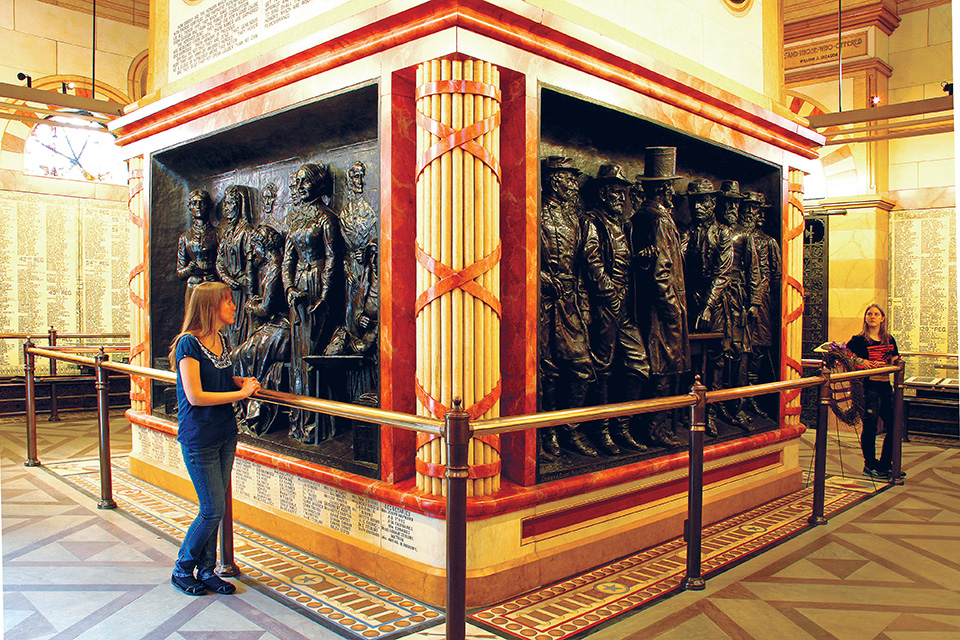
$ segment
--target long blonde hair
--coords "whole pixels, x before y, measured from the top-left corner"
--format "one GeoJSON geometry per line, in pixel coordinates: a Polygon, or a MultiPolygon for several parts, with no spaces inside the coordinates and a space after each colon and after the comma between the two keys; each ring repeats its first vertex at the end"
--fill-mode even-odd
{"type": "Polygon", "coordinates": [[[886,314],[882,307],[875,303],[871,304],[865,309],[862,329],[859,335],[866,337],[869,327],[866,321],[866,316],[869,311],[874,308],[878,310],[883,318],[881,323],[878,328],[878,336],[881,344],[889,344],[890,340],[890,335],[887,331],[886,314]]]}
{"type": "Polygon", "coordinates": [[[221,282],[203,282],[193,289],[186,307],[181,331],[172,341],[168,358],[172,369],[176,370],[176,348],[180,339],[188,333],[199,337],[209,335],[215,330],[217,317],[221,303],[233,295],[228,285],[221,282]]]}

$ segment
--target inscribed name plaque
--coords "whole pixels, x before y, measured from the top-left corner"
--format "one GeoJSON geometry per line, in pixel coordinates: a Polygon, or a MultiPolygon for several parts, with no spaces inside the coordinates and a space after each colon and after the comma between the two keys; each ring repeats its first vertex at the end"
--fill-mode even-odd
{"type": "Polygon", "coordinates": [[[413,559],[432,564],[442,560],[443,536],[445,522],[364,496],[238,458],[235,463],[233,479],[233,491],[236,498],[303,518],[344,536],[364,541],[413,559]]]}
{"type": "MultiPolygon", "coordinates": [[[[419,562],[440,567],[445,561],[445,522],[361,495],[269,467],[238,457],[235,461],[232,480],[233,498],[268,511],[288,513],[327,529],[336,534],[365,542],[419,562]]],[[[187,475],[178,444],[174,436],[134,424],[132,457],[183,476],[187,475]]]]}
{"type": "MultiPolygon", "coordinates": [[[[5,191],[0,193],[0,279],[5,285],[0,293],[0,331],[12,333],[46,334],[51,325],[61,332],[110,333],[127,331],[129,319],[129,213],[124,202],[88,200],[73,197],[5,191]]],[[[3,375],[23,375],[22,345],[10,340],[0,341],[0,369],[3,375]]],[[[40,357],[37,361],[37,374],[48,373],[48,360],[40,357]]],[[[57,372],[71,372],[71,366],[61,362],[57,372]]],[[[46,340],[35,340],[41,346],[46,340]]]]}
{"type": "Polygon", "coordinates": [[[346,2],[342,0],[175,0],[169,4],[169,79],[173,80],[260,42],[264,39],[306,21],[346,2]]]}
{"type": "Polygon", "coordinates": [[[844,62],[868,55],[868,32],[864,30],[853,33],[845,33],[839,39],[835,36],[828,37],[789,46],[784,49],[784,67],[787,71],[802,67],[808,67],[828,63],[834,63],[841,59],[841,53],[844,62]]]}
{"type": "Polygon", "coordinates": [[[891,253],[890,258],[890,285],[891,333],[896,337],[900,350],[941,353],[956,353],[958,349],[956,235],[956,217],[955,208],[911,211],[891,211],[890,216],[891,253]]]}

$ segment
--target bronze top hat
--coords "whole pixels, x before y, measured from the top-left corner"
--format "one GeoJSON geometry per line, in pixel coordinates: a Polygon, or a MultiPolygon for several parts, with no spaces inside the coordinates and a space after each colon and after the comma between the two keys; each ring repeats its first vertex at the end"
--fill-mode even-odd
{"type": "Polygon", "coordinates": [[[718,191],[710,180],[705,178],[695,178],[688,183],[686,192],[684,195],[688,196],[701,195],[713,195],[718,193],[718,191]]]}
{"type": "Polygon", "coordinates": [[[762,193],[757,192],[753,191],[745,191],[744,196],[743,203],[754,203],[761,207],[766,206],[765,197],[762,193]]]}
{"type": "Polygon", "coordinates": [[[624,176],[621,165],[617,164],[606,164],[600,166],[596,179],[599,183],[608,183],[610,182],[621,185],[626,186],[631,184],[624,176]]]}
{"type": "Polygon", "coordinates": [[[654,181],[658,180],[662,181],[679,179],[681,176],[676,174],[676,147],[647,147],[645,150],[645,155],[644,174],[636,176],[638,181],[654,181]]]}
{"type": "Polygon", "coordinates": [[[573,161],[570,157],[556,156],[547,156],[543,163],[544,172],[568,171],[578,175],[582,172],[579,169],[573,165],[573,161]]]}
{"type": "Polygon", "coordinates": [[[735,180],[725,180],[721,182],[720,192],[720,196],[728,198],[742,199],[746,196],[740,192],[739,182],[735,180]]]}

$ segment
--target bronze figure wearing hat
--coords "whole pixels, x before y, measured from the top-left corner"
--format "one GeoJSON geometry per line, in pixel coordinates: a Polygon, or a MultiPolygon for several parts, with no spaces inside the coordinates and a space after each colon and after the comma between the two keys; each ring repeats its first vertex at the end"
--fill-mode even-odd
{"type": "MultiPolygon", "coordinates": [[[[559,156],[545,158],[541,198],[540,235],[540,323],[539,337],[541,408],[546,411],[584,406],[590,384],[597,378],[590,354],[587,317],[592,306],[614,305],[614,291],[599,256],[599,241],[595,225],[583,214],[576,177],[579,173],[571,159],[559,156]]],[[[589,457],[597,457],[597,452],[575,423],[556,428],[552,427],[540,429],[541,451],[549,457],[559,457],[561,444],[570,451],[589,457]]]]}
{"type": "MultiPolygon", "coordinates": [[[[624,211],[627,183],[620,165],[608,164],[600,167],[595,181],[598,185],[596,206],[589,211],[588,215],[595,225],[598,234],[600,254],[605,272],[610,279],[615,293],[613,304],[590,306],[590,348],[597,376],[594,398],[596,404],[640,400],[643,384],[649,375],[649,365],[645,346],[636,323],[632,292],[632,256],[629,242],[624,230],[624,211]]],[[[621,447],[634,450],[644,450],[646,446],[637,442],[630,431],[630,416],[616,418],[612,426],[609,419],[601,420],[597,440],[600,449],[609,455],[618,455],[621,447]]]]}
{"type": "MultiPolygon", "coordinates": [[[[646,342],[651,372],[648,388],[644,395],[648,397],[668,396],[678,392],[679,374],[690,370],[690,350],[687,321],[687,305],[681,239],[672,216],[675,173],[675,148],[648,148],[645,173],[629,191],[634,210],[632,222],[632,247],[634,254],[635,302],[639,326],[646,342]]],[[[647,437],[652,444],[675,447],[678,443],[673,433],[668,412],[649,413],[646,422],[647,437]]]]}
{"type": "MultiPolygon", "coordinates": [[[[747,382],[747,361],[750,356],[752,343],[748,317],[757,313],[761,286],[759,264],[753,234],[739,223],[740,206],[755,206],[747,203],[748,198],[745,194],[742,199],[730,197],[722,199],[721,212],[721,222],[730,229],[733,255],[728,295],[724,296],[726,311],[726,325],[725,346],[727,350],[727,371],[725,383],[727,387],[745,386],[747,382]]],[[[744,412],[740,401],[732,401],[721,406],[726,420],[744,429],[749,430],[750,417],[744,412]]]]}
{"type": "MultiPolygon", "coordinates": [[[[689,315],[694,319],[692,330],[703,333],[726,333],[725,299],[730,278],[733,255],[730,229],[717,222],[715,214],[718,193],[709,179],[697,178],[688,185],[687,194],[693,224],[687,233],[684,256],[689,315]]],[[[724,357],[726,349],[712,341],[705,344],[701,369],[704,375],[703,383],[712,389],[723,388],[724,357]]],[[[717,435],[715,405],[709,405],[706,428],[708,435],[717,435]]]]}
{"type": "Polygon", "coordinates": [[[653,180],[657,181],[662,180],[676,180],[680,178],[676,173],[676,147],[647,147],[645,150],[645,156],[644,173],[637,176],[637,180],[644,181],[653,180]]]}
{"type": "MultiPolygon", "coordinates": [[[[747,192],[741,208],[740,222],[753,236],[760,274],[760,284],[758,290],[756,313],[748,315],[748,330],[751,341],[751,352],[748,364],[747,381],[751,385],[773,381],[778,377],[772,358],[772,346],[774,342],[773,321],[779,289],[782,262],[780,248],[776,240],[762,231],[765,203],[765,195],[759,192],[747,192]]],[[[763,398],[746,398],[743,407],[746,413],[769,420],[773,420],[757,401],[763,398]]]]}

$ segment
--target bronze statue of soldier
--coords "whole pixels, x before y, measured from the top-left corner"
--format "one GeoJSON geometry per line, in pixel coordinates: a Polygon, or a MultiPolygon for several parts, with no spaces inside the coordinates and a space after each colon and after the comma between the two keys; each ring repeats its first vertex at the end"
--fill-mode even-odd
{"type": "MultiPolygon", "coordinates": [[[[330,324],[338,324],[342,313],[339,284],[341,280],[342,242],[337,218],[325,203],[322,197],[329,196],[332,185],[327,168],[318,164],[305,164],[298,169],[292,180],[295,187],[295,201],[299,203],[288,216],[288,229],[282,266],[282,277],[286,298],[289,305],[292,339],[290,379],[292,393],[309,396],[309,383],[304,356],[320,354],[328,342],[331,331],[330,324]]],[[[331,437],[333,433],[312,433],[317,425],[310,425],[309,412],[293,409],[291,413],[291,438],[306,442],[316,442],[331,437]]]]}
{"type": "MultiPolygon", "coordinates": [[[[603,271],[596,228],[583,213],[579,193],[578,177],[580,173],[569,157],[551,156],[544,161],[540,226],[540,297],[539,356],[541,407],[545,411],[584,406],[589,386],[597,379],[590,353],[588,331],[591,308],[599,304],[615,304],[612,286],[603,271]]],[[[591,458],[599,454],[581,431],[578,422],[558,428],[551,427],[540,429],[541,451],[548,456],[559,457],[561,444],[568,450],[591,458]]]]}
{"type": "MultiPolygon", "coordinates": [[[[690,370],[691,361],[687,317],[687,303],[681,239],[673,218],[674,183],[681,177],[675,173],[676,147],[648,147],[645,151],[644,172],[629,189],[634,211],[632,222],[632,244],[634,253],[635,301],[639,326],[644,336],[650,363],[650,377],[645,395],[649,397],[663,397],[678,393],[679,376],[690,370]]],[[[647,414],[647,438],[652,444],[671,447],[680,444],[673,432],[669,411],[647,414]]]]}
{"type": "MultiPolygon", "coordinates": [[[[597,231],[603,268],[613,287],[615,297],[612,304],[601,305],[591,316],[589,344],[597,379],[595,399],[599,404],[640,400],[643,385],[648,378],[650,369],[645,346],[635,319],[636,310],[632,296],[632,253],[629,240],[624,231],[624,207],[630,182],[625,179],[620,164],[607,164],[600,167],[595,181],[597,205],[587,213],[593,222],[597,231]]],[[[646,446],[636,441],[630,431],[630,416],[616,418],[616,424],[611,428],[609,419],[601,420],[597,444],[607,455],[620,455],[620,446],[632,450],[645,450],[646,446]]]]}
{"type": "MultiPolygon", "coordinates": [[[[772,305],[777,301],[781,278],[782,260],[780,247],[777,241],[762,230],[766,209],[776,210],[774,206],[766,204],[764,193],[748,192],[741,206],[740,217],[741,225],[753,234],[758,260],[761,284],[759,289],[757,313],[749,318],[748,329],[751,335],[752,351],[747,376],[750,385],[776,380],[777,376],[773,365],[771,351],[773,343],[773,319],[778,315],[772,305]]],[[[756,398],[752,397],[744,400],[744,410],[748,413],[769,420],[773,419],[757,405],[756,398]]]]}
{"type": "MultiPolygon", "coordinates": [[[[697,177],[688,184],[686,194],[691,214],[691,225],[685,238],[685,271],[689,313],[694,319],[694,330],[698,332],[724,334],[721,345],[708,345],[704,347],[704,384],[711,389],[723,389],[724,356],[729,350],[724,303],[730,279],[733,260],[732,239],[730,229],[716,221],[715,211],[718,191],[710,180],[697,177]]],[[[708,435],[717,435],[716,420],[716,404],[709,404],[708,409],[706,431],[708,435]]]]}
{"type": "Polygon", "coordinates": [[[217,280],[216,267],[218,244],[217,231],[210,219],[212,208],[212,201],[207,190],[197,189],[190,193],[188,199],[188,208],[190,215],[190,223],[187,231],[179,237],[177,252],[177,276],[187,283],[187,300],[192,290],[198,284],[217,280]]]}
{"type": "MultiPolygon", "coordinates": [[[[720,221],[730,229],[733,258],[726,300],[727,333],[725,337],[725,347],[729,347],[725,362],[726,367],[725,384],[728,388],[746,386],[748,363],[752,348],[751,336],[748,325],[749,318],[756,315],[760,297],[760,277],[759,262],[752,233],[739,224],[739,214],[741,202],[746,196],[739,191],[739,182],[727,179],[721,184],[720,203],[720,221]]],[[[741,401],[735,400],[724,404],[721,410],[726,421],[748,431],[752,420],[743,410],[741,401]]]]}

